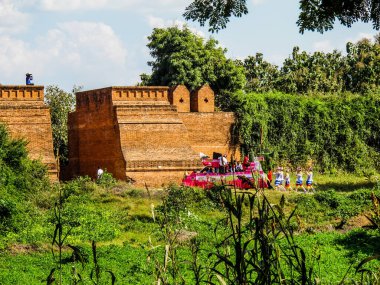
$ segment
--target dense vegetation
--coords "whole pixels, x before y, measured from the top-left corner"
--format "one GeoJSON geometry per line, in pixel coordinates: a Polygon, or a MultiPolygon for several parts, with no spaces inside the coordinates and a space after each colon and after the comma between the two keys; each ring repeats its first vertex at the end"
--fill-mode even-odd
{"type": "Polygon", "coordinates": [[[38,194],[50,184],[46,176],[47,171],[45,166],[41,162],[28,159],[27,155],[26,146],[27,142],[23,140],[15,140],[10,138],[5,125],[0,125],[0,234],[1,238],[0,245],[0,249],[4,247],[4,242],[21,233],[26,233],[32,229],[33,225],[27,223],[26,221],[32,219],[37,215],[38,194]]]}
{"type": "MultiPolygon", "coordinates": [[[[62,284],[112,284],[112,278],[116,278],[116,284],[151,284],[160,278],[162,284],[219,284],[258,284],[303,284],[328,284],[346,279],[346,284],[352,284],[353,280],[360,281],[362,275],[355,270],[360,261],[376,254],[380,240],[380,230],[358,228],[370,222],[356,222],[365,212],[369,217],[376,218],[371,198],[371,191],[380,196],[379,188],[373,182],[351,176],[339,177],[320,177],[319,193],[315,195],[292,193],[268,192],[265,197],[259,192],[235,194],[221,186],[208,192],[204,190],[172,186],[160,191],[136,189],[124,183],[116,184],[109,176],[96,184],[86,177],[34,193],[35,202],[13,201],[20,208],[33,205],[35,215],[23,215],[23,224],[28,230],[11,230],[0,238],[0,284],[59,284],[62,277],[62,284]]],[[[366,263],[358,269],[365,269],[364,278],[372,281],[380,265],[375,259],[366,263]]]]}
{"type": "Polygon", "coordinates": [[[318,167],[320,171],[334,171],[341,169],[358,173],[368,172],[368,174],[380,168],[379,160],[380,140],[380,99],[376,94],[364,96],[354,95],[304,96],[275,93],[255,94],[238,93],[232,96],[238,118],[238,130],[243,144],[247,150],[256,149],[258,153],[262,149],[270,148],[274,155],[274,161],[294,166],[303,165],[309,162],[318,167]]]}
{"type": "Polygon", "coordinates": [[[265,92],[271,90],[275,90],[287,93],[298,94],[329,94],[334,93],[339,94],[345,91],[361,94],[378,90],[380,85],[380,79],[379,75],[380,69],[380,38],[378,34],[373,42],[368,39],[363,39],[355,43],[347,42],[346,49],[347,55],[342,55],[339,51],[334,51],[330,53],[316,52],[309,54],[304,51],[300,51],[299,47],[294,47],[292,53],[283,63],[281,67],[276,66],[264,60],[264,55],[259,53],[255,56],[249,56],[242,61],[236,62],[240,65],[244,66],[246,72],[247,84],[244,91],[253,92],[265,92]]]}

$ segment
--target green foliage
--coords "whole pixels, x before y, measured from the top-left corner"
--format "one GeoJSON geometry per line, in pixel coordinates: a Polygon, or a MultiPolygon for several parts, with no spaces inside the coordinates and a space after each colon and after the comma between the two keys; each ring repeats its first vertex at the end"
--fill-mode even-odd
{"type": "Polygon", "coordinates": [[[220,30],[225,28],[231,16],[240,17],[244,14],[248,14],[248,10],[246,4],[246,0],[238,0],[230,1],[218,0],[210,1],[198,0],[194,0],[186,9],[184,16],[186,20],[200,21],[199,22],[202,27],[208,20],[209,24],[209,31],[216,32],[220,30]]]}
{"type": "Polygon", "coordinates": [[[112,173],[110,173],[105,170],[104,171],[100,178],[97,179],[97,184],[105,188],[111,188],[111,187],[116,185],[117,180],[113,177],[112,173]]]}
{"type": "Polygon", "coordinates": [[[304,94],[311,95],[317,93],[329,94],[334,93],[340,94],[344,91],[362,94],[371,92],[376,93],[380,88],[380,79],[378,75],[380,71],[380,39],[379,35],[375,37],[373,42],[367,39],[363,39],[355,43],[347,42],[347,55],[343,56],[340,52],[336,51],[329,53],[320,52],[308,53],[304,51],[300,51],[299,47],[294,47],[291,55],[283,61],[281,68],[271,64],[263,59],[263,54],[257,53],[255,57],[249,56],[242,62],[237,60],[237,63],[245,68],[245,74],[248,81],[244,89],[248,92],[266,92],[275,90],[287,93],[296,94],[304,94]]]}
{"type": "Polygon", "coordinates": [[[254,149],[258,152],[260,147],[272,149],[273,153],[273,162],[289,164],[293,166],[304,165],[310,161],[321,171],[334,171],[341,169],[358,173],[367,172],[372,169],[380,169],[379,161],[380,137],[379,128],[380,124],[379,111],[380,99],[375,95],[359,96],[354,95],[336,96],[317,96],[309,97],[277,93],[257,94],[253,93],[247,94],[237,92],[232,98],[235,104],[234,108],[238,118],[237,128],[244,149],[254,149]]]}
{"type": "Polygon", "coordinates": [[[81,89],[75,86],[72,93],[65,92],[57,86],[51,85],[53,86],[47,86],[45,93],[45,100],[46,104],[50,107],[52,127],[54,152],[56,157],[61,163],[66,164],[68,161],[68,113],[73,111],[75,108],[75,92],[81,89]]]}
{"type": "MultiPolygon", "coordinates": [[[[360,281],[360,274],[355,274],[355,266],[373,254],[379,242],[379,231],[362,230],[353,232],[350,228],[343,228],[345,234],[331,229],[330,225],[335,224],[337,218],[341,219],[363,213],[369,213],[372,204],[371,197],[372,189],[345,189],[345,182],[357,179],[353,174],[342,176],[340,182],[332,181],[329,176],[318,176],[319,180],[327,179],[341,191],[327,190],[314,195],[286,193],[282,200],[280,192],[266,191],[267,202],[261,194],[256,196],[254,203],[250,203],[248,194],[238,193],[239,201],[221,186],[209,191],[172,185],[163,192],[151,190],[149,198],[144,189],[131,189],[123,183],[109,189],[101,187],[87,177],[78,178],[61,186],[62,198],[57,198],[58,188],[53,191],[33,193],[33,200],[51,194],[50,199],[63,202],[61,221],[63,233],[72,228],[62,249],[62,284],[80,284],[80,275],[83,284],[92,283],[90,277],[99,284],[111,284],[113,276],[109,271],[113,272],[119,284],[152,284],[161,276],[161,284],[169,283],[186,284],[221,284],[212,269],[218,260],[216,253],[232,262],[234,269],[228,268],[230,275],[226,278],[227,267],[222,262],[215,266],[224,280],[233,279],[233,270],[256,264],[250,280],[257,278],[256,272],[272,266],[272,281],[280,270],[295,283],[300,271],[289,271],[288,257],[298,256],[301,266],[312,267],[319,278],[321,284],[339,283],[348,270],[346,281],[360,281]],[[91,239],[99,241],[96,251],[96,262],[90,246],[91,239]],[[289,236],[294,234],[292,243],[296,248],[294,253],[285,238],[284,231],[289,236]],[[249,263],[244,265],[235,259],[243,256],[249,263]],[[253,235],[257,235],[257,246],[250,240],[253,235]],[[292,219],[287,219],[296,206],[296,211],[292,219]],[[262,256],[273,253],[265,261],[262,256]],[[153,209],[157,209],[155,219],[152,215],[153,209]],[[247,251],[242,250],[248,240],[247,251]],[[232,219],[226,224],[230,212],[232,219]],[[275,260],[276,256],[280,258],[280,264],[275,260]],[[312,264],[320,256],[318,264],[312,264]],[[82,268],[81,259],[86,263],[82,268]],[[307,229],[301,225],[306,222],[307,229]],[[252,255],[256,260],[249,259],[252,255]],[[324,231],[328,225],[329,231],[324,231]]],[[[0,249],[0,284],[41,284],[53,267],[58,267],[53,261],[45,243],[52,240],[56,225],[52,207],[36,208],[29,200],[30,196],[18,200],[3,191],[0,197],[0,215],[17,214],[12,221],[18,231],[1,232],[0,249]],[[24,208],[29,210],[18,216],[19,211],[24,208]],[[4,233],[7,239],[5,244],[4,233]]],[[[363,268],[376,272],[380,262],[374,260],[364,264],[363,268]]],[[[52,276],[58,281],[58,269],[52,276]]],[[[380,194],[379,189],[373,189],[376,195],[380,194]]],[[[293,260],[294,266],[299,261],[293,260]]]]}
{"type": "MultiPolygon", "coordinates": [[[[372,22],[374,29],[380,30],[380,3],[376,0],[361,1],[343,0],[326,1],[320,0],[300,0],[300,12],[297,24],[301,33],[306,30],[322,32],[333,29],[335,20],[339,20],[342,25],[349,27],[354,23],[358,21],[368,22],[372,22]]],[[[214,32],[224,29],[232,16],[239,17],[248,12],[246,0],[230,0],[226,1],[222,0],[195,0],[185,9],[184,17],[188,20],[198,21],[202,27],[207,21],[209,26],[209,31],[214,32]]]]}
{"type": "Polygon", "coordinates": [[[341,219],[344,225],[349,218],[354,217],[364,212],[370,208],[372,191],[367,189],[358,190],[349,194],[340,192],[331,189],[326,191],[320,191],[314,195],[300,195],[290,199],[290,202],[294,202],[297,206],[297,214],[310,225],[315,227],[318,224],[322,224],[332,218],[341,219]],[[310,209],[314,209],[311,212],[310,209]]]}
{"type": "Polygon", "coordinates": [[[270,91],[275,90],[277,79],[278,81],[279,73],[278,67],[268,62],[263,59],[263,54],[257,52],[255,56],[248,56],[243,62],[239,63],[244,66],[247,83],[244,89],[248,92],[266,92],[270,91]]]}
{"type": "Polygon", "coordinates": [[[294,47],[291,57],[285,59],[280,71],[280,75],[276,84],[276,89],[288,93],[314,93],[321,92],[325,93],[340,92],[345,88],[345,82],[343,77],[347,70],[345,58],[339,52],[335,51],[331,53],[315,52],[313,54],[309,54],[304,51],[300,52],[299,47],[294,47]]]}
{"type": "Polygon", "coordinates": [[[23,140],[17,140],[10,138],[5,125],[0,125],[0,218],[0,248],[4,242],[15,233],[19,233],[25,230],[28,231],[32,227],[27,223],[32,220],[35,213],[36,205],[32,202],[35,195],[45,189],[50,187],[47,175],[46,167],[38,161],[33,161],[28,158],[26,147],[27,142],[23,140]]]}
{"type": "Polygon", "coordinates": [[[380,3],[376,0],[361,1],[341,0],[328,1],[318,0],[300,0],[300,10],[301,10],[297,24],[302,34],[306,30],[317,31],[321,33],[333,29],[336,18],[343,25],[349,27],[354,23],[358,21],[368,22],[372,22],[373,28],[379,30],[380,28],[380,3]]]}
{"type": "Polygon", "coordinates": [[[155,28],[150,36],[148,46],[151,55],[155,60],[147,63],[152,67],[152,75],[142,75],[142,85],[166,85],[173,86],[179,84],[185,84],[191,91],[205,84],[209,84],[216,94],[220,94],[224,91],[234,91],[243,88],[245,81],[244,71],[242,67],[237,65],[225,56],[226,50],[218,46],[218,42],[212,38],[206,41],[201,37],[191,32],[189,28],[185,27],[181,29],[177,27],[172,27],[168,28],[155,28]]]}
{"type": "Polygon", "coordinates": [[[347,59],[348,71],[345,75],[346,86],[347,90],[360,93],[378,90],[380,83],[380,79],[379,75],[380,71],[380,38],[378,34],[373,43],[367,39],[363,39],[354,44],[349,42],[346,47],[347,51],[347,59]]]}
{"type": "Polygon", "coordinates": [[[85,196],[85,195],[94,191],[96,186],[95,186],[90,177],[86,176],[81,176],[74,179],[65,183],[61,184],[62,194],[62,199],[66,200],[67,199],[71,196],[85,196]]]}

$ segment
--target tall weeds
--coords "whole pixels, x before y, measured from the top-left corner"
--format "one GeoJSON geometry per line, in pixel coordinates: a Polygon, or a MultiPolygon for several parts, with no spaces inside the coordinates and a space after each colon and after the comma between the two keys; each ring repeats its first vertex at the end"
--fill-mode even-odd
{"type": "Polygon", "coordinates": [[[294,214],[294,210],[287,218],[284,213],[285,198],[283,196],[279,205],[272,205],[261,190],[251,193],[239,193],[235,190],[224,188],[224,194],[220,195],[226,210],[226,217],[220,221],[214,231],[215,239],[219,239],[214,252],[208,254],[217,258],[211,270],[218,276],[211,284],[218,284],[221,278],[228,284],[237,284],[241,285],[252,284],[315,284],[316,280],[312,264],[307,259],[304,250],[295,243],[290,221],[294,214]]]}

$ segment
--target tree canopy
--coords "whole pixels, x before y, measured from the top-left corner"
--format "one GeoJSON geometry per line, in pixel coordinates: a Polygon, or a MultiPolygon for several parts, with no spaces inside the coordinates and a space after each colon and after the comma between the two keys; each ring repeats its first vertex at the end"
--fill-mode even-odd
{"type": "MultiPolygon", "coordinates": [[[[307,30],[322,32],[333,29],[333,23],[337,20],[343,25],[349,27],[354,23],[358,21],[368,22],[372,22],[373,28],[379,31],[380,27],[380,1],[376,0],[300,0],[300,12],[297,24],[301,33],[307,30]]],[[[224,29],[232,16],[239,17],[248,13],[246,0],[194,0],[186,9],[183,15],[188,20],[198,21],[203,27],[208,21],[209,31],[214,32],[224,29]]]]}
{"type": "Polygon", "coordinates": [[[245,74],[247,79],[247,83],[244,90],[248,92],[264,92],[277,90],[282,92],[296,94],[327,93],[340,93],[346,91],[356,93],[366,93],[379,90],[380,86],[380,35],[376,35],[374,41],[367,39],[363,39],[355,43],[348,42],[346,45],[347,54],[343,55],[337,51],[327,53],[321,52],[308,53],[295,46],[289,57],[284,60],[280,68],[264,60],[263,54],[257,52],[256,56],[249,56],[239,63],[245,68],[245,74]]]}
{"type": "Polygon", "coordinates": [[[244,67],[236,65],[232,59],[227,59],[225,55],[226,50],[220,47],[217,41],[213,39],[206,40],[190,31],[186,26],[182,29],[175,27],[168,28],[155,28],[150,36],[148,46],[151,56],[155,59],[147,63],[152,67],[152,75],[145,74],[141,75],[142,85],[166,85],[171,86],[179,84],[185,84],[191,91],[204,84],[209,84],[214,91],[218,94],[224,91],[235,91],[243,88],[245,84],[244,67]]]}
{"type": "Polygon", "coordinates": [[[68,159],[68,117],[68,113],[73,111],[75,107],[75,98],[74,94],[79,88],[75,86],[72,93],[66,92],[58,87],[53,85],[46,88],[45,95],[45,100],[51,111],[51,116],[53,139],[54,152],[57,160],[61,163],[66,163],[68,159]]]}

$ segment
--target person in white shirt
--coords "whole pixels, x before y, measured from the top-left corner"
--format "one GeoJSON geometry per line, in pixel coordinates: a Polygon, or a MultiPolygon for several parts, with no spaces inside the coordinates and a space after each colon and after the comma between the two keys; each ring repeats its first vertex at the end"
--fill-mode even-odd
{"type": "Polygon", "coordinates": [[[100,167],[99,165],[97,172],[97,179],[100,179],[102,176],[104,172],[100,167]]]}

